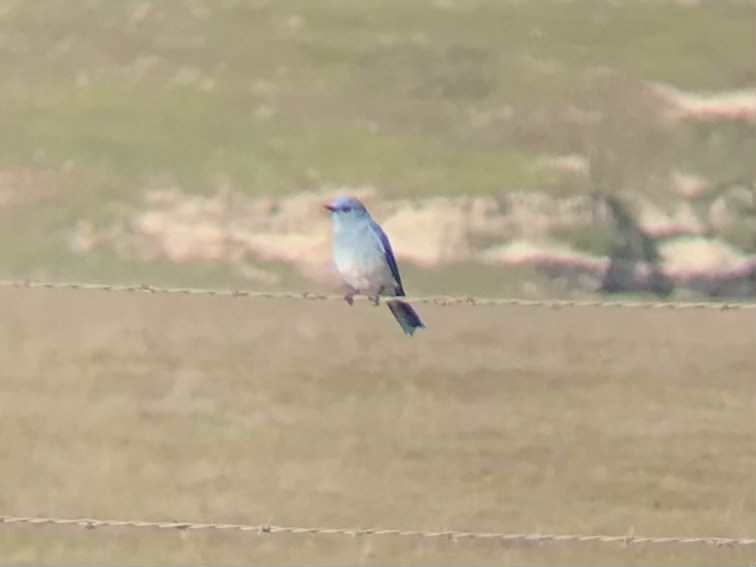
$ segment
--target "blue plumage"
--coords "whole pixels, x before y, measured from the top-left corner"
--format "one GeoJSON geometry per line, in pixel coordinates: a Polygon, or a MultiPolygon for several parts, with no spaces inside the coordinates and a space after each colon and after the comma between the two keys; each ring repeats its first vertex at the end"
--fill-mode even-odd
{"type": "MultiPolygon", "coordinates": [[[[355,294],[364,294],[371,298],[378,304],[380,296],[401,297],[405,295],[398,268],[389,240],[382,228],[374,221],[362,203],[356,198],[346,196],[337,198],[325,207],[331,212],[333,231],[333,258],[337,268],[348,286],[348,291],[345,298],[351,305],[355,294]]],[[[405,334],[411,336],[419,328],[426,327],[419,316],[408,302],[397,299],[389,299],[386,303],[405,334]]]]}
{"type": "Polygon", "coordinates": [[[371,221],[369,227],[371,231],[381,243],[386,262],[397,285],[396,294],[398,296],[404,296],[404,293],[398,268],[388,237],[379,225],[373,221],[371,221]]]}

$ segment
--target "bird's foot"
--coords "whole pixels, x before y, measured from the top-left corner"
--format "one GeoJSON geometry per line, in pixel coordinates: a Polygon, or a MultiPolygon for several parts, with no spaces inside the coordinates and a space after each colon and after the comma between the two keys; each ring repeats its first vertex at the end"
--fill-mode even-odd
{"type": "Polygon", "coordinates": [[[351,307],[354,303],[354,296],[358,294],[358,290],[350,285],[345,285],[346,294],[344,295],[344,299],[351,307]]]}
{"type": "Polygon", "coordinates": [[[380,287],[374,296],[368,296],[368,298],[372,301],[375,306],[378,306],[380,301],[380,296],[383,292],[385,288],[384,287],[380,287]]]}

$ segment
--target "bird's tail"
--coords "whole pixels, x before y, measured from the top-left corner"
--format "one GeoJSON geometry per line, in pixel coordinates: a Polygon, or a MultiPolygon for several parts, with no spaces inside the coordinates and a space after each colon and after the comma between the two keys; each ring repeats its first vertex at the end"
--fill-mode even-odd
{"type": "Polygon", "coordinates": [[[389,308],[406,335],[412,336],[418,328],[426,328],[419,316],[410,304],[404,301],[393,299],[386,301],[389,308]]]}

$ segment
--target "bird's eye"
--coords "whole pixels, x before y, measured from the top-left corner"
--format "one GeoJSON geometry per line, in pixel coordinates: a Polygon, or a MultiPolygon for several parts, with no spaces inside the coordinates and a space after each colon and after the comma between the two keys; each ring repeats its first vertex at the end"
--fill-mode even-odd
{"type": "Polygon", "coordinates": [[[344,212],[348,212],[347,213],[351,211],[351,207],[350,206],[346,206],[342,208],[343,213],[344,212]]]}

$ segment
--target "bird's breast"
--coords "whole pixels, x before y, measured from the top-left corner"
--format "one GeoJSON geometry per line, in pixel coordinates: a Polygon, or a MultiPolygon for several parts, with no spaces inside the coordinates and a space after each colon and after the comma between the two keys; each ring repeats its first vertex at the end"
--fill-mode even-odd
{"type": "Polygon", "coordinates": [[[351,287],[363,292],[374,290],[380,287],[391,288],[395,285],[390,269],[386,261],[384,254],[375,238],[371,234],[355,232],[351,234],[341,233],[334,233],[333,254],[334,263],[344,279],[351,287]]]}

